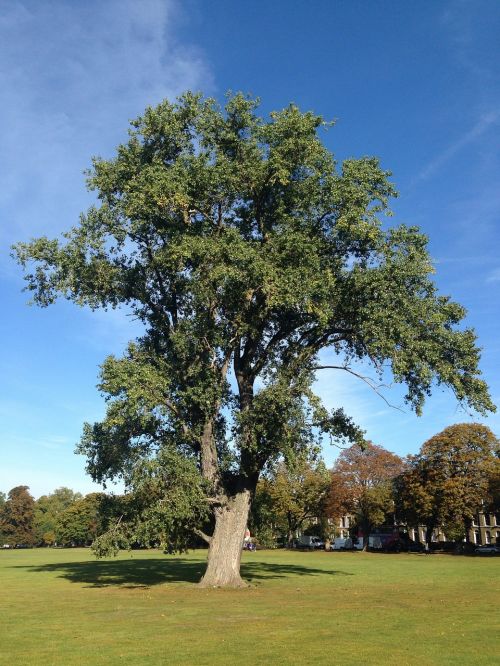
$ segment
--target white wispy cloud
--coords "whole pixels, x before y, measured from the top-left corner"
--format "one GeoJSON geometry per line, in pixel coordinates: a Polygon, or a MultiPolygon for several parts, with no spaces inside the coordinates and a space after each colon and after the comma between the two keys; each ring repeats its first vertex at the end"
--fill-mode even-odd
{"type": "Polygon", "coordinates": [[[457,101],[456,107],[451,107],[453,114],[449,113],[449,125],[455,129],[462,126],[462,131],[457,133],[447,146],[430,158],[413,179],[411,188],[427,180],[451,161],[462,151],[474,143],[481,160],[485,160],[492,149],[496,149],[495,142],[488,141],[491,135],[486,136],[492,129],[500,124],[500,113],[499,80],[496,44],[498,40],[495,30],[490,27],[495,24],[498,14],[493,2],[478,13],[477,3],[472,0],[451,0],[443,5],[441,12],[441,38],[461,80],[463,87],[469,91],[470,103],[465,106],[457,101]]]}
{"type": "Polygon", "coordinates": [[[486,37],[483,22],[489,22],[491,26],[496,26],[495,3],[483,3],[482,11],[478,11],[478,4],[473,0],[450,0],[444,7],[441,16],[441,22],[445,29],[448,40],[452,48],[452,55],[461,67],[465,71],[475,80],[480,102],[487,99],[491,93],[497,74],[497,67],[491,64],[496,62],[496,52],[490,51],[489,57],[477,57],[477,46],[483,44],[486,37]]]}
{"type": "Polygon", "coordinates": [[[415,177],[412,182],[413,187],[432,176],[463,149],[478,139],[483,135],[493,126],[499,124],[500,118],[500,111],[491,111],[481,115],[477,122],[466,132],[430,160],[418,173],[415,177]]]}
{"type": "MultiPolygon", "coordinates": [[[[92,155],[112,155],[117,145],[126,138],[129,120],[141,114],[146,106],[177,95],[187,89],[212,89],[211,73],[200,52],[193,46],[179,42],[176,35],[177,15],[182,8],[175,0],[112,0],[77,3],[60,0],[7,2],[0,1],[0,84],[2,90],[0,152],[2,183],[0,190],[0,278],[19,289],[19,269],[9,256],[9,247],[12,243],[41,235],[55,236],[77,223],[79,214],[93,201],[93,195],[86,192],[83,171],[89,167],[92,155]]],[[[92,314],[93,335],[86,337],[89,343],[109,346],[109,339],[119,340],[121,346],[141,331],[122,310],[92,314]]]]}
{"type": "Polygon", "coordinates": [[[486,281],[487,283],[500,282],[500,268],[498,268],[492,271],[491,271],[489,275],[487,276],[486,281]]]}
{"type": "Polygon", "coordinates": [[[175,33],[177,4],[170,0],[110,0],[101,3],[95,0],[84,3],[58,1],[2,3],[0,22],[0,83],[2,90],[0,156],[3,175],[0,196],[1,225],[0,244],[7,245],[16,240],[44,233],[51,235],[69,227],[77,221],[78,212],[87,207],[92,198],[85,191],[82,171],[89,166],[93,154],[112,154],[114,147],[125,138],[128,121],[141,113],[147,104],[154,104],[166,97],[174,97],[185,89],[211,88],[211,75],[200,53],[191,46],[177,43],[175,33]]]}

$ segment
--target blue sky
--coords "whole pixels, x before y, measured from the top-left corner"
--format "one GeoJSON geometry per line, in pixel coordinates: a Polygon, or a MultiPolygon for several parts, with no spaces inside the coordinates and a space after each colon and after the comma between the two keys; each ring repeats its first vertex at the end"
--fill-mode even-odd
{"type": "MultiPolygon", "coordinates": [[[[93,155],[111,156],[116,145],[126,137],[127,121],[141,113],[145,106],[192,88],[222,98],[228,88],[261,96],[263,114],[293,102],[338,121],[324,139],[338,158],[376,154],[392,173],[401,196],[394,204],[394,223],[418,224],[429,236],[439,289],[467,307],[469,324],[476,328],[483,351],[482,368],[496,402],[500,405],[500,73],[500,4],[495,0],[401,2],[397,0],[323,0],[307,1],[170,0],[32,1],[0,0],[1,169],[0,208],[0,377],[0,491],[26,483],[36,497],[63,484],[85,493],[95,487],[84,473],[84,459],[72,453],[84,421],[98,420],[104,413],[103,401],[95,388],[99,363],[110,353],[118,354],[137,330],[124,312],[92,313],[63,302],[45,310],[27,307],[20,271],[8,255],[11,243],[40,235],[55,236],[74,224],[93,199],[85,190],[83,173],[93,155]]],[[[316,387],[329,406],[344,405],[366,430],[368,438],[402,455],[413,452],[429,437],[451,423],[469,420],[448,392],[437,391],[428,402],[423,417],[391,408],[363,383],[340,374],[322,374],[316,387]]],[[[401,392],[396,388],[385,395],[392,404],[401,405],[401,392]]],[[[500,435],[500,416],[492,415],[485,422],[500,435]]],[[[330,464],[336,452],[327,448],[325,458],[330,464]]]]}

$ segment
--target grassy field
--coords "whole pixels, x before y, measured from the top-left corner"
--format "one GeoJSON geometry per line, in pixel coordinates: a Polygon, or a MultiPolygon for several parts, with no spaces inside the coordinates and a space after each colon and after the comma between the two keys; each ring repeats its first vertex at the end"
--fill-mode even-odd
{"type": "Polygon", "coordinates": [[[500,664],[499,623],[500,558],[468,558],[443,555],[387,555],[356,553],[265,551],[244,554],[243,574],[252,586],[246,590],[201,590],[195,584],[204,569],[204,552],[194,552],[177,558],[152,551],[124,553],[114,560],[96,561],[87,549],[57,550],[0,551],[0,664],[137,664],[360,664],[500,664]]]}

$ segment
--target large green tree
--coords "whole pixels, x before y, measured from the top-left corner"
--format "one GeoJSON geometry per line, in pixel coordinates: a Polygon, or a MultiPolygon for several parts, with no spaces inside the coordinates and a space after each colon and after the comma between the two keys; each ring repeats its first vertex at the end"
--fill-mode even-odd
{"type": "MultiPolygon", "coordinates": [[[[329,348],[338,355],[338,371],[350,371],[354,359],[366,359],[378,369],[390,368],[396,381],[407,385],[406,401],[419,413],[434,383],[449,385],[459,400],[482,412],[494,408],[478,369],[479,353],[472,330],[459,327],[465,310],[435,290],[425,237],[414,227],[383,228],[380,218],[396,191],[376,158],[347,159],[339,166],[320,140],[325,124],[321,117],[292,105],[263,119],[257,114],[258,102],[239,94],[229,97],[223,110],[212,100],[188,93],[174,103],[164,101],[133,122],[129,140],[118,148],[114,159],[95,159],[87,182],[99,200],[60,241],[41,238],[15,247],[35,303],[46,307],[59,296],[92,308],[125,306],[145,325],[144,337],[131,343],[123,358],[108,358],[102,367],[101,390],[108,395],[108,414],[102,422],[86,426],[79,450],[88,456],[88,470],[96,481],[122,475],[130,483],[142,462],[163,451],[166,461],[185,460],[187,500],[170,505],[188,507],[202,495],[212,516],[210,526],[200,531],[209,544],[208,565],[201,584],[240,586],[241,547],[252,497],[261,471],[271,461],[292,458],[323,432],[358,439],[360,433],[340,408],[328,413],[311,391],[321,349],[329,348]]],[[[169,486],[169,465],[158,467],[153,475],[169,486]]]]}
{"type": "Polygon", "coordinates": [[[456,539],[468,538],[473,519],[483,504],[487,505],[492,493],[491,482],[495,473],[500,447],[500,442],[488,427],[475,423],[462,423],[448,427],[424,443],[418,455],[410,457],[408,468],[396,481],[397,508],[399,517],[412,527],[426,525],[426,541],[430,546],[433,530],[441,527],[456,539]]]}

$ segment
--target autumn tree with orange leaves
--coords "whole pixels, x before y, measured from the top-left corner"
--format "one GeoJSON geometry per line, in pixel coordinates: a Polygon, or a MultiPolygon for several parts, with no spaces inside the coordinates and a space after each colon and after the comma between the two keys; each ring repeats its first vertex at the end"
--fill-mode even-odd
{"type": "MultiPolygon", "coordinates": [[[[402,473],[404,464],[400,456],[368,441],[362,449],[359,445],[354,445],[342,451],[335,463],[331,473],[331,485],[327,505],[328,515],[334,519],[346,514],[352,514],[359,529],[366,538],[375,526],[384,522],[387,515],[393,512],[394,508],[392,485],[393,479],[402,473]]],[[[364,540],[365,549],[367,544],[367,539],[364,540]]]]}
{"type": "Polygon", "coordinates": [[[396,483],[397,512],[400,519],[405,521],[409,526],[426,525],[426,543],[430,544],[433,531],[439,527],[443,527],[448,536],[452,536],[458,541],[468,538],[473,519],[484,502],[488,503],[500,449],[500,442],[488,427],[475,423],[464,423],[450,426],[424,443],[418,455],[409,458],[409,467],[396,483]]]}

